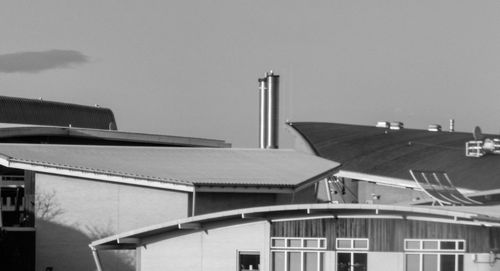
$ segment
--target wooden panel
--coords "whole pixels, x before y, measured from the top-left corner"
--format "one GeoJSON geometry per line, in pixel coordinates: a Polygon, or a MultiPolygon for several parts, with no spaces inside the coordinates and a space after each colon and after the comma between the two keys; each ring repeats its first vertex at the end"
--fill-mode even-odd
{"type": "Polygon", "coordinates": [[[25,221],[25,225],[23,226],[34,227],[34,222],[35,188],[35,173],[31,171],[26,170],[24,173],[24,199],[25,221]]]}
{"type": "Polygon", "coordinates": [[[488,252],[496,248],[500,248],[500,229],[477,226],[420,221],[397,219],[352,219],[324,219],[291,221],[273,222],[271,228],[271,237],[325,237],[328,241],[327,250],[334,250],[335,238],[370,238],[370,251],[389,251],[398,252],[403,251],[404,239],[414,238],[415,239],[465,239],[467,252],[477,253],[478,252],[488,252]]]}

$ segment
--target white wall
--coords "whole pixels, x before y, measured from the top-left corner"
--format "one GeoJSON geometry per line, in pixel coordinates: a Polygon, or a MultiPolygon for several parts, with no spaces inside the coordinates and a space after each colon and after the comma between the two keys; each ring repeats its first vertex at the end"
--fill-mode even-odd
{"type": "Polygon", "coordinates": [[[261,270],[269,270],[269,233],[270,227],[267,221],[247,223],[202,231],[159,241],[141,248],[141,271],[195,270],[204,271],[237,270],[237,259],[238,251],[260,251],[261,270]]]}
{"type": "MultiPolygon", "coordinates": [[[[494,256],[487,253],[473,253],[464,255],[464,271],[500,271],[500,260],[494,260],[494,256]]],[[[497,254],[496,257],[500,257],[497,254]]]]}
{"type": "MultiPolygon", "coordinates": [[[[147,188],[74,178],[42,174],[36,174],[35,181],[36,185],[35,189],[36,197],[41,198],[45,197],[44,202],[50,204],[50,209],[60,211],[56,216],[36,219],[37,234],[36,245],[36,270],[44,270],[48,266],[52,266],[56,270],[94,270],[95,265],[92,259],[88,245],[93,240],[130,230],[188,216],[188,197],[187,193],[147,188]]],[[[106,270],[133,270],[134,261],[133,252],[117,252],[103,258],[104,265],[114,267],[106,270]]]]}
{"type": "Polygon", "coordinates": [[[404,261],[404,253],[381,252],[368,252],[368,270],[373,271],[401,270],[405,270],[404,261]]]}

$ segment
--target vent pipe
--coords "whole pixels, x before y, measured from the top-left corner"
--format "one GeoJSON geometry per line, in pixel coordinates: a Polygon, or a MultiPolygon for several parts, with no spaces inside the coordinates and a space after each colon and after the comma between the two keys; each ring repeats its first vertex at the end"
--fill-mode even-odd
{"type": "Polygon", "coordinates": [[[260,131],[260,137],[259,148],[265,148],[274,149],[278,148],[278,144],[279,104],[279,75],[273,74],[273,70],[265,74],[265,78],[259,78],[260,102],[260,121],[259,125],[260,131]]]}
{"type": "Polygon", "coordinates": [[[454,119],[450,119],[449,122],[449,130],[450,132],[454,132],[455,130],[454,125],[455,127],[455,121],[454,119]]]}

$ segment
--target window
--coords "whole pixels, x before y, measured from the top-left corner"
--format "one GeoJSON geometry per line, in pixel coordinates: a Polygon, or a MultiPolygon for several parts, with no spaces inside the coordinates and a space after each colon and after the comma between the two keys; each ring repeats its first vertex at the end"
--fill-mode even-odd
{"type": "Polygon", "coordinates": [[[259,252],[249,251],[247,252],[240,252],[238,253],[239,269],[241,271],[253,270],[258,271],[260,268],[260,256],[259,252]]]}
{"type": "Polygon", "coordinates": [[[344,250],[342,249],[351,250],[368,250],[369,246],[369,240],[365,238],[337,238],[336,248],[339,250],[344,250]]]}
{"type": "Polygon", "coordinates": [[[369,239],[365,238],[337,238],[336,243],[336,247],[338,251],[337,256],[337,271],[367,271],[367,252],[360,252],[360,251],[369,249],[369,239]]]}
{"type": "Polygon", "coordinates": [[[463,252],[465,252],[465,240],[445,240],[423,239],[405,239],[405,263],[406,271],[463,271],[463,252]]]}
{"type": "Polygon", "coordinates": [[[272,271],[323,271],[324,262],[325,258],[324,255],[326,248],[326,238],[271,238],[271,263],[272,271]]]}

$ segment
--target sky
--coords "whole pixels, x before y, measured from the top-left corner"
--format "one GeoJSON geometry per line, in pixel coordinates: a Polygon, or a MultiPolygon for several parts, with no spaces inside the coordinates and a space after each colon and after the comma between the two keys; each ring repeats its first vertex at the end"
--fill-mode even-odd
{"type": "MultiPolygon", "coordinates": [[[[119,130],[220,139],[233,143],[233,147],[258,147],[258,79],[271,69],[281,77],[281,121],[315,121],[372,125],[381,120],[404,122],[405,127],[424,129],[430,124],[441,124],[446,131],[450,117],[455,119],[456,131],[471,131],[477,124],[486,133],[500,134],[499,94],[500,86],[500,0],[423,0],[393,1],[371,0],[361,1],[237,0],[101,1],[53,1],[3,0],[0,15],[0,95],[33,98],[107,107],[113,109],[119,130]]],[[[280,138],[282,147],[291,147],[291,135],[282,129],[280,138]]]]}

